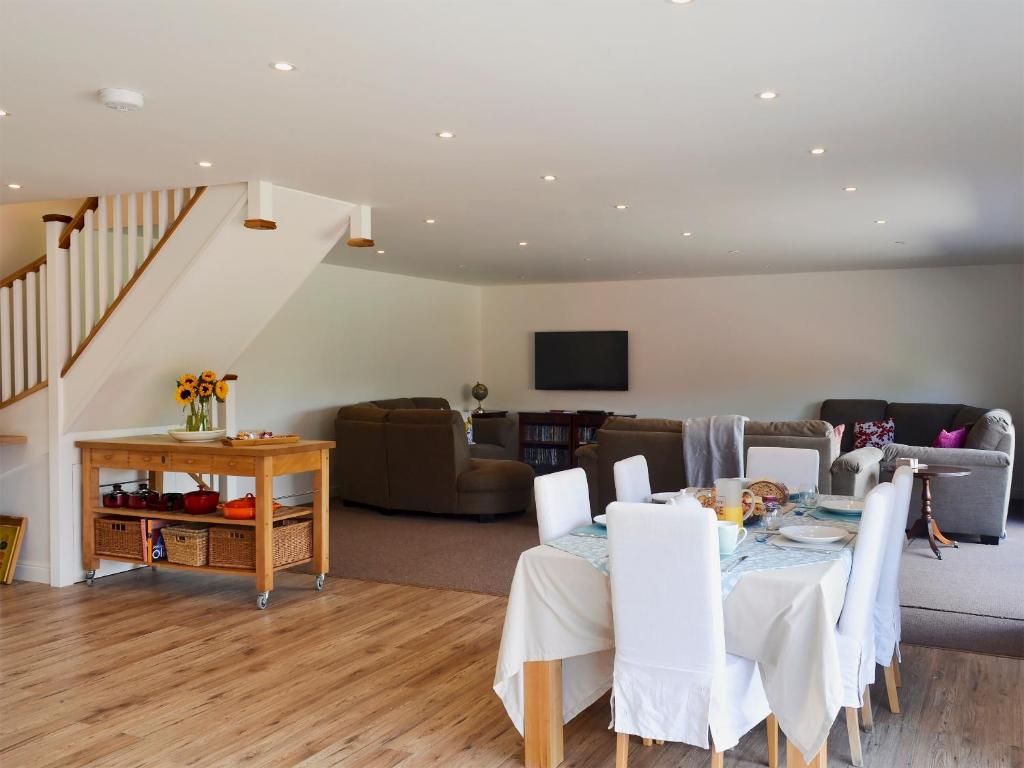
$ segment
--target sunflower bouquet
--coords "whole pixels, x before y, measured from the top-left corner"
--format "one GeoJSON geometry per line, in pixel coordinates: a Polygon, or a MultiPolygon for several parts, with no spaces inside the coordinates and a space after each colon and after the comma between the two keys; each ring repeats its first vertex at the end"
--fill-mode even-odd
{"type": "Polygon", "coordinates": [[[186,431],[205,431],[213,429],[212,407],[213,399],[224,403],[229,393],[229,385],[225,379],[219,379],[215,372],[206,370],[198,377],[190,373],[183,374],[176,381],[175,400],[182,408],[186,416],[186,431]]]}

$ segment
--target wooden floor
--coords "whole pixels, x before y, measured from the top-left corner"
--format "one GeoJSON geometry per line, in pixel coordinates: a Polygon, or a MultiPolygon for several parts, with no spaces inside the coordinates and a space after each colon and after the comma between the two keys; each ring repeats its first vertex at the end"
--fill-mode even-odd
{"type": "MultiPolygon", "coordinates": [[[[505,598],[394,585],[329,579],[325,592],[314,592],[310,575],[281,574],[268,611],[257,612],[249,580],[167,572],[136,571],[61,590],[26,583],[0,588],[0,762],[3,768],[186,766],[346,766],[350,768],[412,768],[420,766],[503,768],[521,765],[521,742],[491,688],[505,605],[505,598]]],[[[882,690],[875,690],[876,729],[863,737],[868,768],[1020,768],[1024,761],[1024,661],[908,646],[904,665],[903,716],[889,714],[882,690]]],[[[609,731],[606,698],[567,726],[565,766],[613,766],[615,735],[609,731]]],[[[630,764],[633,768],[707,766],[707,752],[679,745],[645,748],[634,742],[630,764]]],[[[727,767],[764,765],[764,729],[757,728],[726,756],[727,767]]],[[[841,716],[830,740],[830,766],[847,766],[849,754],[841,716]]]]}

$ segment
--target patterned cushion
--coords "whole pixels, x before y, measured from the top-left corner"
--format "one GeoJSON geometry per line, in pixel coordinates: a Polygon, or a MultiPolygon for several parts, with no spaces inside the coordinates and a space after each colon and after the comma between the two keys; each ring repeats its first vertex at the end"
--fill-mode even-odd
{"type": "Polygon", "coordinates": [[[941,448],[960,448],[964,447],[968,431],[968,427],[964,426],[952,431],[941,430],[932,444],[932,447],[941,448]]]}
{"type": "Polygon", "coordinates": [[[894,442],[895,426],[893,419],[889,419],[867,422],[856,422],[854,429],[854,448],[857,449],[870,446],[880,448],[894,442]]]}

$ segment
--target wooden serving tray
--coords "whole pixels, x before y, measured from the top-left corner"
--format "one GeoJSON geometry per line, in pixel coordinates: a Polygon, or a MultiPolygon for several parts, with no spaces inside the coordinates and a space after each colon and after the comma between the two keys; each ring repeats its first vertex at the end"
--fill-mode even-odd
{"type": "Polygon", "coordinates": [[[222,438],[222,443],[228,446],[237,447],[275,445],[293,443],[300,441],[300,436],[296,435],[280,435],[269,438],[252,438],[248,439],[226,438],[222,438]]]}

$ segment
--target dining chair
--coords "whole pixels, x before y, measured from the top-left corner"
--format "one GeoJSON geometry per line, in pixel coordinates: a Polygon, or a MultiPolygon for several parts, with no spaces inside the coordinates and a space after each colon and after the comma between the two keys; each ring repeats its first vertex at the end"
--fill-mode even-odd
{"type": "Polygon", "coordinates": [[[878,484],[866,497],[853,554],[853,563],[842,611],[836,628],[836,639],[843,690],[842,704],[845,708],[852,763],[856,766],[863,766],[858,719],[859,709],[867,729],[872,727],[869,685],[874,682],[875,668],[875,648],[874,605],[878,596],[882,565],[891,528],[895,494],[893,483],[878,484]]]}
{"type": "Polygon", "coordinates": [[[768,479],[783,483],[791,490],[801,486],[817,486],[819,475],[819,455],[816,450],[799,448],[759,447],[750,447],[747,454],[746,477],[752,480],[768,479]]]}
{"type": "Polygon", "coordinates": [[[581,468],[574,468],[536,477],[534,481],[534,493],[540,543],[542,544],[569,533],[578,527],[589,525],[592,521],[590,510],[589,490],[585,471],[581,468]]]}
{"type": "Polygon", "coordinates": [[[642,455],[637,455],[615,462],[613,466],[613,472],[616,495],[616,500],[620,502],[646,502],[650,500],[651,490],[647,459],[642,455]]]}
{"type": "Polygon", "coordinates": [[[627,768],[630,735],[640,736],[647,746],[652,740],[681,742],[712,750],[712,768],[723,768],[724,753],[757,723],[768,718],[770,765],[777,764],[778,728],[767,701],[756,662],[726,652],[718,538],[715,514],[692,498],[674,506],[613,502],[607,512],[609,563],[615,648],[612,697],[613,723],[617,735],[615,768],[627,768]]]}
{"type": "Polygon", "coordinates": [[[891,712],[900,713],[898,690],[901,684],[899,669],[901,628],[900,619],[899,584],[900,565],[906,542],[906,522],[909,511],[914,475],[914,471],[910,467],[902,466],[896,469],[892,481],[894,489],[894,501],[890,529],[887,534],[877,599],[874,609],[875,659],[883,667],[888,701],[891,712]]]}

